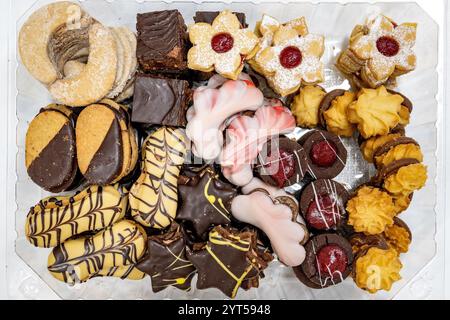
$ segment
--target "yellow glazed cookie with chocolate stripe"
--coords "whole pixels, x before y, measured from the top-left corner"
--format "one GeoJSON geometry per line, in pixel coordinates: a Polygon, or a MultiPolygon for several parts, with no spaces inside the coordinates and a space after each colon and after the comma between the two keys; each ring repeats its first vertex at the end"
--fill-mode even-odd
{"type": "Polygon", "coordinates": [[[79,23],[82,17],[86,16],[86,14],[79,5],[72,2],[63,1],[50,4],[39,9],[32,14],[23,25],[19,33],[18,44],[19,51],[22,62],[33,77],[44,84],[49,85],[58,79],[58,72],[49,57],[48,52],[48,43],[52,35],[57,29],[66,24],[72,27],[76,27],[79,23]]]}
{"type": "Polygon", "coordinates": [[[102,187],[96,186],[92,186],[73,196],[50,197],[42,200],[36,205],[31,208],[27,216],[25,227],[25,233],[28,241],[35,246],[47,248],[56,246],[68,239],[76,235],[89,231],[99,230],[109,226],[123,218],[126,212],[128,199],[128,193],[124,189],[111,186],[102,187]]]}
{"type": "Polygon", "coordinates": [[[141,175],[131,188],[129,199],[133,218],[144,226],[159,229],[163,229],[170,225],[176,215],[178,203],[178,178],[187,150],[186,139],[182,130],[163,127],[148,136],[143,145],[142,150],[142,171],[141,175]]]}
{"type": "Polygon", "coordinates": [[[50,192],[56,193],[64,191],[70,188],[75,180],[77,172],[75,132],[74,124],[75,120],[73,112],[64,106],[50,105],[41,110],[39,114],[30,122],[26,135],[25,148],[25,165],[29,176],[37,185],[50,192]]]}
{"type": "Polygon", "coordinates": [[[109,269],[103,269],[101,270],[92,277],[90,278],[99,277],[115,277],[120,278],[124,280],[126,279],[129,280],[141,280],[145,278],[146,274],[136,268],[136,265],[128,265],[130,266],[114,267],[113,267],[109,269]]]}
{"type": "Polygon", "coordinates": [[[72,284],[84,282],[100,274],[107,274],[115,267],[120,268],[128,266],[135,265],[146,251],[147,237],[144,229],[134,222],[127,220],[122,220],[93,236],[88,236],[66,241],[53,249],[48,258],[48,270],[52,276],[61,281],[72,284]]]}

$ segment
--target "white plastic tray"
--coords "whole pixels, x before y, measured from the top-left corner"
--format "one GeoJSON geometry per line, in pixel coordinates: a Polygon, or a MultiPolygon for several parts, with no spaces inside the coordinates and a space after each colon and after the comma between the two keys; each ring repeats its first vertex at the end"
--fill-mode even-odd
{"type": "MultiPolygon", "coordinates": [[[[401,258],[405,266],[402,272],[403,280],[395,284],[392,291],[371,296],[358,289],[350,280],[339,286],[322,290],[311,290],[301,285],[290,270],[278,264],[272,264],[259,288],[240,293],[237,298],[298,299],[310,299],[393,298],[408,284],[417,298],[424,298],[430,295],[430,278],[422,277],[420,282],[412,281],[417,275],[435,256],[436,248],[435,236],[438,217],[434,209],[442,210],[441,204],[436,201],[444,186],[442,176],[436,181],[437,171],[441,172],[443,153],[438,147],[443,112],[435,99],[442,99],[442,86],[438,72],[443,70],[442,65],[438,65],[439,26],[415,3],[346,4],[328,3],[313,4],[309,3],[265,3],[261,4],[245,3],[226,4],[220,3],[209,3],[197,4],[186,2],[171,3],[139,2],[131,0],[101,1],[88,0],[81,3],[90,13],[103,22],[110,25],[124,24],[134,29],[136,13],[171,8],[176,8],[182,12],[187,23],[191,23],[194,12],[198,10],[220,10],[226,7],[246,13],[249,24],[253,26],[263,13],[269,13],[284,22],[300,15],[306,16],[311,32],[325,34],[327,48],[324,58],[329,70],[325,86],[329,88],[341,84],[342,80],[338,72],[331,72],[331,65],[354,25],[361,22],[369,14],[382,12],[398,21],[418,21],[419,25],[416,46],[418,61],[418,70],[400,79],[399,90],[414,101],[414,110],[411,123],[406,133],[419,141],[425,154],[425,161],[429,168],[429,178],[427,186],[415,195],[412,207],[401,216],[411,227],[414,239],[410,252],[401,258]]],[[[43,291],[49,291],[35,275],[37,274],[60,298],[92,298],[97,299],[114,298],[141,299],[158,298],[224,298],[216,289],[201,291],[195,289],[187,294],[172,288],[155,295],[151,292],[149,279],[138,282],[113,279],[96,279],[85,284],[69,287],[54,280],[46,271],[47,250],[34,248],[25,241],[23,234],[23,224],[28,208],[46,194],[30,181],[24,167],[24,137],[28,123],[42,106],[50,102],[48,94],[16,61],[11,61],[9,68],[10,85],[8,115],[8,158],[13,159],[17,153],[17,159],[9,161],[8,176],[8,208],[7,212],[8,256],[14,256],[13,238],[16,244],[15,251],[32,269],[23,266],[17,271],[9,260],[18,262],[17,257],[9,258],[7,278],[11,295],[19,293],[28,298],[40,298],[43,291]],[[15,209],[14,198],[16,205],[15,224],[12,218],[15,209]]],[[[15,39],[17,32],[27,15],[49,1],[37,1],[17,22],[17,29],[9,32],[10,57],[15,60],[15,39]]]]}

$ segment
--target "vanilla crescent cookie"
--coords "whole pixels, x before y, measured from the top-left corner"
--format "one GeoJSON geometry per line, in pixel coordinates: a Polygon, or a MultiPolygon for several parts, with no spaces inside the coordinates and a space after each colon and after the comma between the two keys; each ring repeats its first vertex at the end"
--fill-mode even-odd
{"type": "Polygon", "coordinates": [[[117,46],[115,38],[109,28],[95,22],[90,28],[89,33],[89,57],[86,66],[81,73],[73,77],[57,80],[49,86],[49,90],[55,100],[63,104],[74,106],[84,106],[100,100],[108,94],[113,87],[116,77],[118,56],[117,55],[117,46]]]}
{"type": "Polygon", "coordinates": [[[77,28],[81,19],[87,15],[80,6],[71,2],[65,1],[50,4],[39,9],[32,14],[24,24],[19,33],[18,47],[22,62],[32,76],[44,84],[49,85],[58,79],[58,72],[49,57],[48,52],[48,43],[52,35],[57,29],[66,24],[68,28],[77,28]]]}

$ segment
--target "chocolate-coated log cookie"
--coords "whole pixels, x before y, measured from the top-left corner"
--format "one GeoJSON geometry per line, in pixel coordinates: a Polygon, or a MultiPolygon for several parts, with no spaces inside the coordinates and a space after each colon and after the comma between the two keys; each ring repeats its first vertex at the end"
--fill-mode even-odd
{"type": "Polygon", "coordinates": [[[36,205],[31,208],[27,216],[25,227],[25,233],[28,241],[35,246],[47,248],[56,246],[68,239],[76,235],[89,231],[99,230],[104,228],[110,226],[124,217],[126,213],[128,200],[128,193],[124,189],[111,186],[92,186],[72,196],[49,197],[42,200],[36,205]]]}

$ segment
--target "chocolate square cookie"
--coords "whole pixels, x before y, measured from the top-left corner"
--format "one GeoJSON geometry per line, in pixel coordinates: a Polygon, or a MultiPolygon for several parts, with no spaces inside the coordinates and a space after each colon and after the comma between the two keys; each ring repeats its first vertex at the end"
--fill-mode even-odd
{"type": "Polygon", "coordinates": [[[147,125],[159,125],[177,127],[182,127],[186,125],[186,113],[191,97],[191,92],[188,81],[183,80],[162,78],[141,74],[136,77],[133,107],[132,114],[132,122],[147,125]]]}
{"type": "Polygon", "coordinates": [[[147,72],[164,73],[179,73],[183,71],[187,68],[186,45],[187,40],[186,27],[183,17],[178,10],[166,10],[164,11],[158,11],[140,14],[137,15],[137,50],[136,54],[141,69],[147,72]]]}

